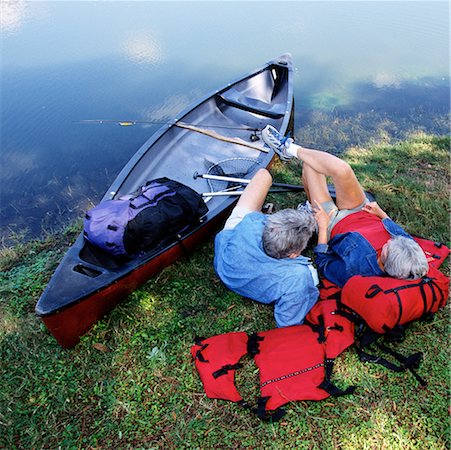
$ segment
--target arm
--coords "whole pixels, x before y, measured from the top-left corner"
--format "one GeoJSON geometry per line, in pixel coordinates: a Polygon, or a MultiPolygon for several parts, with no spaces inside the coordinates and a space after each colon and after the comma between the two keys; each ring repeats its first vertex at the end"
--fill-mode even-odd
{"type": "Polygon", "coordinates": [[[334,213],[333,209],[329,214],[325,211],[319,202],[315,200],[314,203],[315,218],[318,225],[318,241],[317,245],[314,249],[316,264],[321,275],[339,286],[343,286],[347,279],[343,275],[347,273],[345,262],[336,254],[331,250],[328,244],[328,227],[331,217],[334,213]]]}
{"type": "Polygon", "coordinates": [[[385,229],[392,237],[397,236],[401,236],[413,239],[403,228],[392,221],[388,215],[381,208],[376,202],[368,202],[362,209],[366,211],[371,214],[375,215],[381,219],[385,229]]]}
{"type": "Polygon", "coordinates": [[[345,284],[349,277],[347,275],[348,270],[345,262],[337,255],[329,250],[329,246],[326,244],[320,245],[314,248],[315,258],[316,263],[321,276],[327,279],[341,288],[345,284]]]}
{"type": "Polygon", "coordinates": [[[378,204],[377,202],[370,202],[366,204],[365,204],[363,208],[363,210],[380,218],[383,220],[384,219],[389,218],[389,216],[382,209],[378,204]]]}
{"type": "Polygon", "coordinates": [[[302,283],[299,278],[293,279],[293,283],[288,283],[288,285],[292,287],[286,291],[275,303],[274,312],[277,327],[296,325],[303,323],[305,317],[310,310],[317,301],[319,297],[319,291],[314,285],[309,272],[308,272],[309,279],[302,277],[302,283]]]}
{"type": "Polygon", "coordinates": [[[259,169],[244,190],[237,203],[237,205],[251,211],[261,211],[264,202],[272,183],[272,175],[265,169],[259,169]]]}
{"type": "Polygon", "coordinates": [[[324,210],[320,203],[316,200],[314,200],[314,215],[318,225],[318,245],[323,244],[328,244],[328,226],[331,218],[334,213],[333,210],[328,213],[324,210]]]}

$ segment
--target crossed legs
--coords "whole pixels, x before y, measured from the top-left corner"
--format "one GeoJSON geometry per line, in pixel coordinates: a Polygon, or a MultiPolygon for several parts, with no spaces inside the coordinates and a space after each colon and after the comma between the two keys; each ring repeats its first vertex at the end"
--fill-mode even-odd
{"type": "MultiPolygon", "coordinates": [[[[321,204],[332,200],[328,190],[326,176],[330,176],[334,183],[336,194],[335,204],[339,210],[346,209],[353,209],[361,205],[365,200],[365,194],[352,169],[348,163],[329,153],[299,146],[293,143],[298,159],[303,160],[303,168],[302,179],[308,199],[312,203],[316,201],[321,204]]],[[[263,205],[272,183],[272,175],[265,169],[260,169],[254,176],[246,187],[236,206],[251,211],[260,211],[263,205]]]]}
{"type": "Polygon", "coordinates": [[[295,146],[297,157],[304,162],[302,178],[306,193],[309,200],[312,204],[316,201],[321,204],[328,201],[332,201],[327,185],[326,176],[330,176],[334,183],[336,194],[336,199],[335,203],[339,210],[356,208],[364,202],[365,198],[365,194],[352,169],[349,164],[337,157],[328,153],[291,144],[295,146]]]}

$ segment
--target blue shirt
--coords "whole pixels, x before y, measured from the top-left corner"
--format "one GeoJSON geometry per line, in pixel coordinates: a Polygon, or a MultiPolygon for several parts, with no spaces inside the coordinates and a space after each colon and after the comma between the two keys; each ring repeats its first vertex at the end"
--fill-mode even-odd
{"type": "Polygon", "coordinates": [[[317,300],[319,295],[318,289],[315,285],[309,266],[311,262],[309,258],[304,257],[275,259],[266,254],[263,248],[262,237],[266,216],[258,212],[252,212],[245,216],[241,222],[232,229],[223,230],[215,237],[215,250],[214,265],[216,272],[225,285],[230,289],[241,295],[267,304],[275,302],[275,319],[278,327],[294,325],[302,323],[305,316],[317,300]]]}
{"type": "MultiPolygon", "coordinates": [[[[368,276],[383,276],[387,274],[378,266],[378,256],[376,251],[363,235],[357,232],[347,232],[335,236],[330,240],[328,244],[319,244],[314,248],[315,260],[321,275],[338,286],[343,287],[346,282],[354,275],[368,276]]],[[[384,218],[382,223],[386,231],[392,236],[400,236],[413,238],[389,218],[384,218]]]]}

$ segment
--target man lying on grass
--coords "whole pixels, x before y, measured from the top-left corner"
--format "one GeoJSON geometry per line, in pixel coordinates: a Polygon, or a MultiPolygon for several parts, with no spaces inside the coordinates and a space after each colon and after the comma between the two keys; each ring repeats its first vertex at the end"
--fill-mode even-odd
{"type": "Polygon", "coordinates": [[[301,324],[305,316],[318,299],[318,279],[317,274],[309,259],[301,255],[316,227],[318,232],[318,244],[315,248],[316,263],[322,276],[341,287],[354,275],[373,276],[389,276],[401,279],[419,279],[427,273],[428,265],[425,254],[411,236],[391,220],[376,202],[369,202],[351,167],[344,161],[329,153],[297,146],[292,140],[281,135],[273,127],[269,126],[262,131],[262,140],[275,151],[284,162],[296,158],[303,161],[302,179],[309,202],[298,210],[286,209],[268,216],[260,212],[273,178],[265,168],[258,171],[246,188],[223,229],[216,237],[214,264],[217,274],[227,287],[239,294],[266,304],[274,303],[274,313],[277,327],[301,324]],[[336,192],[336,203],[331,198],[325,176],[332,177],[336,192]]]}
{"type": "Polygon", "coordinates": [[[216,236],[214,264],[217,274],[227,287],[241,295],[266,304],[274,303],[274,316],[278,327],[300,324],[319,296],[318,286],[318,275],[308,258],[301,255],[316,227],[316,222],[312,214],[304,209],[285,209],[268,216],[260,212],[272,182],[272,177],[266,169],[260,169],[246,187],[237,204],[226,222],[223,230],[216,236]]]}
{"type": "Polygon", "coordinates": [[[398,225],[394,223],[376,202],[369,202],[351,167],[344,161],[328,153],[299,146],[280,134],[273,127],[269,126],[262,131],[262,139],[285,161],[295,158],[303,161],[302,179],[307,196],[313,207],[318,226],[318,245],[314,248],[315,260],[321,275],[341,287],[354,275],[371,276],[389,276],[400,279],[417,279],[422,277],[429,271],[426,257],[419,245],[398,225]],[[336,192],[336,202],[334,203],[327,188],[326,176],[332,177],[336,192]]]}

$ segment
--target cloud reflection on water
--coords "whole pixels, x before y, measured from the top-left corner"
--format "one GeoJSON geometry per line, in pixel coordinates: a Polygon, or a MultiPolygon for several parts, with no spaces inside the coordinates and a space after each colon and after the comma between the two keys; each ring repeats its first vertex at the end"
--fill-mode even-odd
{"type": "Polygon", "coordinates": [[[127,160],[158,126],[149,124],[133,127],[74,125],[77,119],[167,120],[177,115],[194,101],[267,60],[288,51],[293,54],[295,64],[296,132],[305,144],[339,152],[349,145],[363,145],[378,138],[399,139],[419,131],[441,134],[449,132],[449,8],[445,2],[279,2],[274,16],[274,2],[240,2],[239,15],[235,2],[109,2],[12,1],[0,0],[2,41],[1,79],[2,86],[2,145],[0,187],[2,204],[0,220],[5,228],[21,230],[29,226],[31,236],[80,215],[89,202],[98,200],[127,160]]]}
{"type": "Polygon", "coordinates": [[[192,95],[183,94],[170,96],[164,99],[163,103],[155,105],[154,107],[150,108],[144,113],[144,117],[148,120],[161,121],[168,121],[172,119],[191,104],[194,100],[200,96],[200,94],[192,93],[192,95]]]}
{"type": "Polygon", "coordinates": [[[122,50],[123,54],[135,63],[142,64],[160,64],[163,60],[163,53],[161,45],[149,32],[135,32],[126,38],[122,43],[122,50]]]}
{"type": "Polygon", "coordinates": [[[27,14],[27,5],[25,1],[2,1],[0,3],[0,31],[3,33],[15,33],[21,26],[27,14]]]}
{"type": "Polygon", "coordinates": [[[373,83],[376,88],[393,87],[400,87],[401,83],[401,79],[397,76],[386,72],[382,72],[380,73],[375,74],[373,81],[373,83]]]}
{"type": "MultiPolygon", "coordinates": [[[[0,0],[0,32],[3,37],[14,37],[23,31],[25,24],[41,20],[43,21],[51,16],[49,6],[46,2],[41,2],[21,0],[0,0]]],[[[4,51],[5,47],[1,50],[4,51]]]]}

